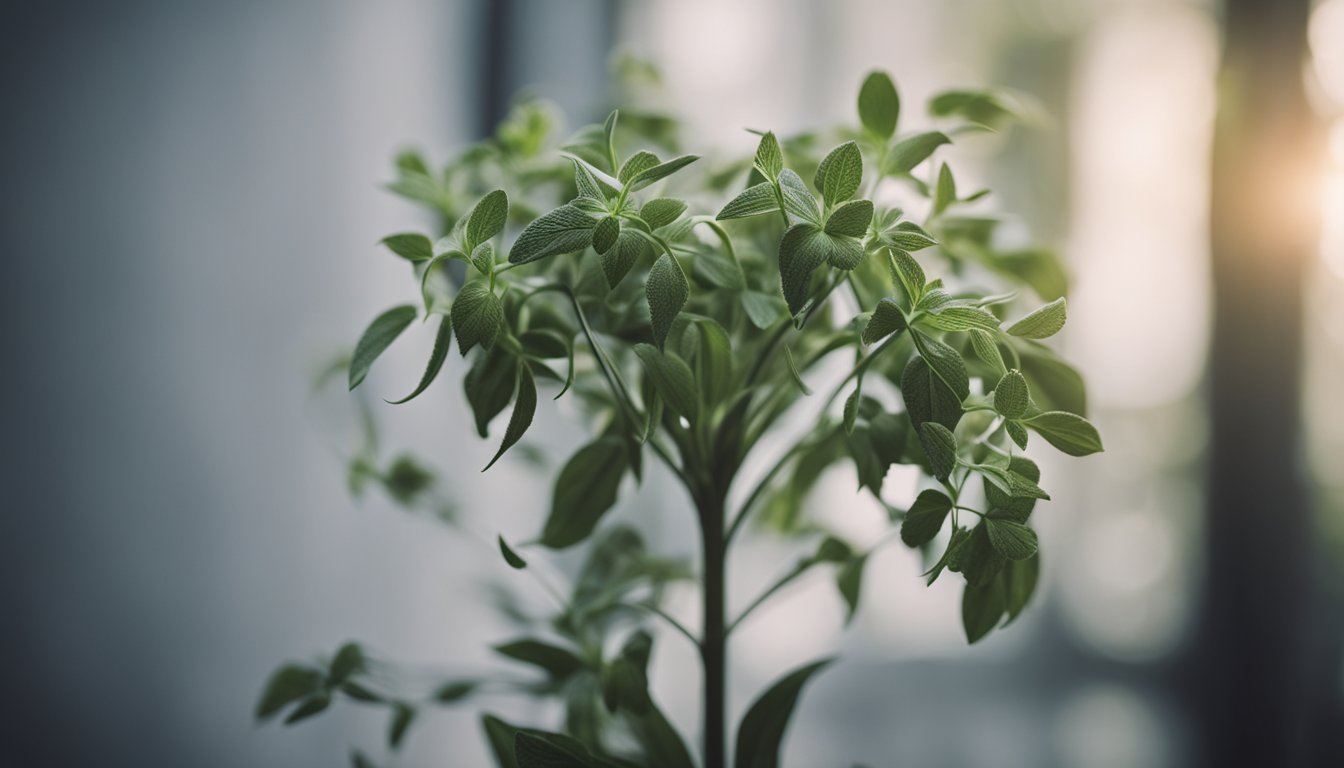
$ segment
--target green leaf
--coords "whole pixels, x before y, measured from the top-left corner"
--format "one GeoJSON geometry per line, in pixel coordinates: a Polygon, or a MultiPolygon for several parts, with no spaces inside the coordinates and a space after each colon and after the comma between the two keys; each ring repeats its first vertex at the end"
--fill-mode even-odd
{"type": "Polygon", "coordinates": [[[285,718],[284,725],[292,725],[310,718],[326,710],[330,705],[332,701],[331,695],[327,691],[322,691],[304,701],[285,718]]]}
{"type": "Polygon", "coordinates": [[[492,275],[495,261],[495,255],[493,247],[490,242],[483,242],[476,246],[471,255],[471,261],[473,265],[482,275],[487,276],[492,275]]]}
{"type": "Polygon", "coordinates": [[[753,703],[740,723],[737,738],[734,764],[735,768],[778,768],[781,745],[793,711],[804,686],[813,675],[831,663],[834,659],[825,659],[807,665],[787,675],[775,683],[753,703]]]}
{"type": "Polygon", "coordinates": [[[498,537],[498,543],[501,554],[508,565],[514,569],[521,570],[527,568],[527,562],[512,549],[506,542],[500,534],[498,537]]]}
{"type": "Polygon", "coordinates": [[[328,673],[329,685],[336,687],[342,685],[353,675],[363,670],[365,666],[365,658],[361,647],[356,643],[350,642],[341,646],[333,658],[328,673]]]}
{"type": "Polygon", "coordinates": [[[734,370],[731,342],[727,331],[711,318],[696,322],[699,343],[694,366],[698,391],[702,394],[705,404],[711,408],[726,400],[732,393],[733,374],[734,370]]]}
{"type": "Polygon", "coordinates": [[[858,98],[858,110],[861,122],[866,129],[879,138],[887,140],[894,135],[900,111],[900,102],[896,87],[887,73],[879,71],[875,71],[868,74],[861,87],[858,98]]]}
{"type": "Polygon", "coordinates": [[[962,358],[956,350],[940,341],[914,330],[913,336],[920,351],[937,377],[943,381],[959,401],[965,400],[969,393],[969,378],[962,358]]]}
{"type": "Polygon", "coordinates": [[[399,748],[416,714],[416,710],[408,704],[398,702],[394,707],[389,724],[388,737],[388,744],[390,748],[395,749],[399,748]]]}
{"type": "Polygon", "coordinates": [[[693,273],[697,279],[707,282],[716,287],[724,288],[734,291],[742,290],[745,286],[745,278],[740,266],[737,262],[712,251],[703,251],[696,254],[693,266],[693,273]]]}
{"type": "Polygon", "coordinates": [[[519,768],[515,753],[514,741],[520,729],[492,715],[486,714],[482,716],[482,724],[497,764],[499,768],[519,768]]]}
{"type": "Polygon", "coordinates": [[[570,650],[547,642],[529,638],[525,638],[493,646],[493,650],[501,655],[538,668],[546,672],[552,680],[559,682],[565,680],[584,667],[584,662],[570,650]]]}
{"type": "Polygon", "coordinates": [[[847,560],[838,570],[836,577],[837,588],[846,604],[846,609],[845,625],[851,623],[856,613],[859,604],[863,575],[868,556],[864,555],[847,560]]]}
{"type": "Polygon", "coordinates": [[[642,171],[631,178],[628,184],[629,191],[637,191],[654,183],[672,174],[699,158],[694,155],[684,155],[659,164],[642,171]]]}
{"type": "Polygon", "coordinates": [[[618,236],[615,247],[600,255],[600,259],[604,275],[610,288],[615,288],[628,273],[635,263],[642,257],[652,253],[652,246],[637,233],[631,230],[623,230],[618,236]]]}
{"type": "Polygon", "coordinates": [[[1064,453],[1074,456],[1084,456],[1103,451],[1101,439],[1095,427],[1081,416],[1061,411],[1048,411],[1024,420],[1026,425],[1040,434],[1052,445],[1064,453]]]}
{"type": "Polygon", "coordinates": [[[558,254],[580,251],[590,246],[595,220],[573,205],[564,205],[544,215],[530,223],[513,243],[508,257],[511,264],[524,264],[558,254]]]}
{"type": "Polygon", "coordinates": [[[1001,375],[1007,372],[1004,362],[993,335],[986,330],[972,329],[969,334],[973,350],[977,357],[992,367],[997,373],[1001,375]]]}
{"type": "Polygon", "coordinates": [[[351,768],[377,768],[377,765],[361,751],[354,749],[350,754],[351,768]]]}
{"type": "Polygon", "coordinates": [[[847,398],[844,404],[843,411],[843,419],[842,423],[845,433],[848,435],[853,433],[858,413],[858,404],[862,396],[861,381],[856,386],[854,390],[847,398]]]}
{"type": "Polygon", "coordinates": [[[955,435],[943,425],[933,421],[927,421],[919,427],[920,441],[928,458],[934,476],[945,481],[957,464],[957,449],[955,435]]]}
{"type": "Polygon", "coordinates": [[[1019,419],[1025,414],[1029,404],[1029,398],[1028,387],[1025,379],[1020,372],[1015,369],[1003,375],[993,390],[993,401],[995,410],[1002,415],[1010,419],[1019,419]]]}
{"type": "Polygon", "coordinates": [[[452,333],[450,316],[443,316],[438,328],[428,364],[415,390],[405,397],[394,401],[387,401],[391,404],[400,404],[410,401],[422,393],[436,378],[448,356],[451,346],[452,333]]]}
{"type": "Polygon", "coordinates": [[[516,756],[518,768],[604,768],[612,763],[605,761],[598,762],[587,749],[579,742],[562,735],[519,730],[514,737],[514,752],[516,756]]]}
{"type": "Polygon", "coordinates": [[[817,550],[810,560],[816,563],[842,563],[851,559],[854,555],[853,548],[845,542],[832,536],[826,536],[819,545],[817,550]]]}
{"type": "Polygon", "coordinates": [[[1026,449],[1028,442],[1028,431],[1021,423],[1014,421],[1008,421],[1004,425],[1006,431],[1014,442],[1019,448],[1026,449]]]}
{"type": "Polygon", "coordinates": [[[1016,336],[1034,339],[1041,339],[1051,337],[1065,326],[1067,310],[1065,297],[1060,297],[1032,312],[1006,329],[1009,334],[1016,336]]]}
{"type": "Polygon", "coordinates": [[[397,255],[411,262],[417,262],[429,260],[433,255],[433,245],[429,238],[423,235],[415,233],[399,233],[384,238],[379,242],[387,247],[397,255]]]}
{"type": "Polygon", "coordinates": [[[854,200],[842,204],[831,213],[826,222],[825,230],[828,234],[859,238],[865,236],[873,216],[873,203],[869,200],[854,200]]]}
{"type": "Polygon", "coordinates": [[[871,345],[891,334],[906,329],[906,323],[904,315],[896,301],[890,298],[880,300],[865,326],[861,337],[864,344],[871,345]]]}
{"type": "Polygon", "coordinates": [[[541,537],[541,543],[549,548],[562,549],[582,541],[592,532],[600,519],[615,503],[620,483],[628,463],[626,443],[615,437],[603,437],[579,449],[558,474],[553,494],[552,508],[541,537]]]}
{"type": "Polygon", "coordinates": [[[672,323],[687,301],[689,294],[689,284],[681,267],[671,255],[665,253],[658,259],[650,270],[646,282],[646,296],[650,314],[653,337],[658,348],[662,350],[672,323]]]}
{"type": "Polygon", "coordinates": [[[530,368],[526,363],[521,363],[518,367],[517,395],[512,413],[499,450],[482,471],[490,469],[509,448],[516,444],[530,426],[534,418],[537,401],[537,392],[534,378],[530,368]]]}
{"type": "Polygon", "coordinates": [[[740,298],[742,306],[750,321],[756,328],[763,330],[771,326],[780,319],[783,313],[777,297],[760,291],[749,290],[742,292],[740,298]]]}
{"type": "Polygon", "coordinates": [[[965,544],[958,549],[954,558],[956,569],[960,571],[970,586],[983,586],[990,583],[1000,572],[1007,559],[994,548],[989,539],[986,523],[982,522],[972,530],[965,544]]]}
{"type": "Polygon", "coordinates": [[[973,306],[958,305],[942,306],[934,311],[929,312],[921,319],[924,325],[948,332],[963,332],[975,329],[984,330],[997,330],[999,323],[998,318],[989,311],[973,306]]]}
{"type": "Polygon", "coordinates": [[[517,374],[517,360],[499,345],[479,354],[464,379],[464,392],[474,415],[478,435],[483,438],[488,436],[488,424],[512,401],[517,374]]]}
{"type": "Polygon", "coordinates": [[[1020,368],[1029,385],[1033,398],[1042,410],[1059,410],[1086,416],[1087,412],[1087,400],[1084,382],[1080,373],[1043,345],[1032,343],[1013,344],[1020,357],[1020,368]]]}
{"type": "Polygon", "coordinates": [[[814,182],[829,206],[848,200],[856,193],[861,183],[862,175],[862,156],[856,142],[850,141],[837,146],[823,159],[818,167],[814,182]]]}
{"type": "Polygon", "coordinates": [[[292,663],[279,668],[269,679],[253,714],[258,721],[269,719],[291,704],[321,691],[325,684],[325,678],[321,670],[292,663]]]}
{"type": "Polygon", "coordinates": [[[648,690],[648,682],[644,672],[633,661],[623,656],[619,656],[603,667],[600,676],[600,684],[603,700],[609,712],[615,713],[621,711],[629,712],[637,715],[647,713],[651,705],[648,690]]]}
{"type": "Polygon", "coordinates": [[[901,539],[907,546],[914,547],[922,546],[932,540],[940,530],[952,506],[952,500],[945,494],[937,490],[929,489],[921,492],[907,512],[901,526],[900,533],[901,539]]]}
{"type": "Polygon", "coordinates": [[[798,313],[806,301],[812,275],[816,268],[826,262],[832,251],[833,240],[814,224],[800,223],[789,228],[780,241],[779,260],[782,289],[791,313],[798,313]]]}
{"type": "Polygon", "coordinates": [[[453,681],[440,685],[433,694],[433,701],[442,704],[451,704],[465,699],[479,687],[480,683],[473,681],[453,681]]]}
{"type": "Polygon", "coordinates": [[[950,139],[942,132],[927,132],[910,136],[897,142],[887,154],[884,165],[885,173],[895,175],[908,174],[911,170],[929,157],[939,146],[952,143],[950,139]]]}
{"type": "Polygon", "coordinates": [[[803,180],[793,170],[785,169],[780,174],[778,179],[784,207],[787,212],[807,223],[820,224],[820,213],[815,199],[803,180]]]}
{"type": "MultiPolygon", "coordinates": [[[[990,512],[999,516],[1006,516],[1018,522],[1025,522],[1033,510],[1037,499],[1028,496],[1014,497],[1011,493],[1011,485],[1008,491],[1002,489],[985,477],[983,486],[990,512]]],[[[1024,456],[1019,455],[1011,457],[1007,471],[1034,484],[1039,482],[1041,476],[1039,467],[1031,460],[1024,456]]]]}
{"type": "Polygon", "coordinates": [[[893,266],[893,272],[906,293],[912,308],[918,303],[923,296],[924,287],[926,283],[926,275],[916,260],[906,252],[898,249],[892,249],[888,251],[891,255],[893,266]]]}
{"type": "Polygon", "coordinates": [[[503,231],[508,212],[508,199],[504,190],[494,190],[482,198],[473,208],[467,217],[465,230],[468,247],[473,249],[478,245],[488,241],[503,231]]]}
{"type": "Polygon", "coordinates": [[[946,210],[949,205],[956,201],[956,189],[955,180],[947,163],[942,163],[936,183],[932,209],[933,214],[938,214],[946,210]]]}
{"type": "Polygon", "coordinates": [[[460,351],[463,356],[472,348],[478,344],[487,349],[492,346],[503,325],[503,309],[499,299],[490,288],[487,281],[480,280],[467,283],[462,288],[451,306],[451,319],[459,344],[460,351]]]}
{"type": "Polygon", "coordinates": [[[1038,540],[1035,532],[1025,524],[991,515],[984,519],[989,539],[993,548],[1009,560],[1023,560],[1035,554],[1038,548],[1038,540]]]}
{"type": "Polygon", "coordinates": [[[1013,621],[1026,606],[1035,590],[1039,576],[1039,553],[1026,559],[1007,562],[1000,578],[1005,583],[1007,622],[1013,621]]]}
{"type": "Polygon", "coordinates": [[[767,179],[774,180],[778,178],[783,168],[783,156],[778,142],[773,132],[767,132],[760,138],[754,159],[754,165],[767,179]]]}
{"type": "Polygon", "coordinates": [[[775,212],[779,209],[779,203],[776,196],[774,184],[768,180],[751,186],[739,194],[725,205],[716,216],[716,220],[728,220],[748,217],[775,212]]]}
{"type": "Polygon", "coordinates": [[[652,152],[641,150],[630,157],[622,166],[618,175],[619,181],[623,184],[627,184],[641,173],[659,165],[660,159],[652,152]]]}
{"type": "Polygon", "coordinates": [[[366,329],[357,343],[351,359],[348,375],[349,390],[353,390],[364,380],[372,364],[409,325],[416,318],[417,310],[413,305],[408,304],[392,308],[379,315],[366,329]]]}
{"type": "Polygon", "coordinates": [[[640,210],[639,215],[651,229],[657,229],[672,223],[686,211],[687,205],[684,201],[673,198],[657,198],[644,204],[640,210]]]}
{"type": "Polygon", "coordinates": [[[955,428],[962,415],[961,401],[931,369],[924,358],[916,355],[907,364],[901,376],[901,390],[906,409],[913,426],[918,429],[927,421],[937,422],[950,430],[955,428]]]}
{"type": "Polygon", "coordinates": [[[974,586],[968,585],[964,588],[962,606],[962,622],[969,643],[974,644],[985,636],[998,624],[1006,609],[1006,604],[1003,586],[996,581],[982,586],[974,586]]]}
{"type": "Polygon", "coordinates": [[[604,254],[614,246],[621,229],[618,218],[609,216],[598,221],[592,232],[592,246],[597,253],[604,254]]]}
{"type": "Polygon", "coordinates": [[[901,221],[892,228],[883,232],[881,240],[897,250],[913,252],[939,244],[937,240],[915,223],[910,221],[901,221]]]}
{"type": "Polygon", "coordinates": [[[698,418],[698,399],[694,376],[689,366],[679,358],[661,351],[651,345],[645,344],[636,344],[634,350],[643,365],[646,374],[652,382],[657,393],[673,411],[694,424],[698,418]]]}

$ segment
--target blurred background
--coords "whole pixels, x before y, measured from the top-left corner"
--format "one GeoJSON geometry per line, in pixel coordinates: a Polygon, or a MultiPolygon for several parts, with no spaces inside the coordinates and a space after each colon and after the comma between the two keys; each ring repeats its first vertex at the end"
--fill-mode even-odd
{"type": "MultiPolygon", "coordinates": [[[[1046,555],[1043,593],[1017,626],[966,647],[952,579],[924,589],[914,554],[890,548],[868,568],[863,614],[848,631],[828,580],[808,581],[743,629],[733,684],[735,713],[780,670],[839,644],[846,660],[811,687],[789,733],[787,766],[1131,766],[1334,765],[1344,751],[1344,17],[1344,0],[1041,0],[498,2],[82,2],[0,3],[0,47],[6,108],[0,121],[0,237],[6,370],[0,384],[0,650],[4,654],[0,763],[17,766],[276,766],[345,764],[351,744],[378,744],[385,721],[347,708],[303,728],[254,727],[250,712],[266,675],[279,661],[327,652],[348,637],[429,670],[472,670],[507,630],[478,585],[506,575],[496,553],[372,497],[358,505],[345,493],[340,436],[308,395],[314,371],[385,307],[406,300],[405,275],[373,246],[385,233],[427,226],[419,211],[383,191],[395,150],[416,146],[438,160],[490,130],[521,89],[553,98],[576,128],[609,110],[611,54],[628,49],[663,69],[665,105],[686,118],[685,144],[751,150],[750,125],[787,132],[852,118],[857,85],[869,68],[889,69],[901,89],[905,127],[936,90],[993,83],[1033,95],[1051,118],[1039,127],[965,141],[952,154],[969,187],[983,180],[1037,238],[1061,250],[1071,274],[1071,320],[1062,347],[1085,373],[1107,453],[1078,463],[1042,462],[1056,499],[1038,519],[1046,555]]],[[[451,370],[427,398],[385,413],[385,440],[433,460],[459,508],[486,530],[527,535],[539,522],[550,485],[517,463],[476,474],[494,446],[473,439],[451,370]]],[[[485,765],[473,706],[422,722],[399,765],[485,765]]],[[[696,690],[689,652],[666,642],[652,680],[685,733],[695,734],[696,690]]],[[[418,377],[429,341],[391,350],[369,384],[389,398],[418,377]]],[[[670,547],[690,546],[679,498],[666,483],[646,500],[670,547]]],[[[732,577],[738,606],[769,576],[778,554],[762,544],[732,577]]],[[[852,500],[850,478],[835,478],[814,503],[836,507],[852,500]]],[[[562,434],[566,418],[542,411],[541,434],[562,434]]]]}

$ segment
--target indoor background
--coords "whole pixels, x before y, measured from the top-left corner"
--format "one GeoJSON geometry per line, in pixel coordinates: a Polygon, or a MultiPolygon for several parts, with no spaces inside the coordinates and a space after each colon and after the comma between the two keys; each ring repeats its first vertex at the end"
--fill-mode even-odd
{"type": "MultiPolygon", "coordinates": [[[[809,580],[743,630],[732,687],[734,713],[782,669],[839,644],[846,660],[809,689],[789,734],[787,765],[1132,767],[1331,764],[1344,750],[1344,94],[1344,1],[1029,0],[524,2],[74,2],[0,3],[0,253],[5,374],[0,379],[0,650],[4,656],[0,763],[18,766],[280,766],[345,764],[350,747],[382,741],[383,717],[347,707],[301,728],[255,727],[250,712],[266,675],[281,661],[326,652],[348,637],[426,670],[461,671],[492,663],[486,646],[510,631],[479,586],[509,576],[496,553],[372,496],[357,505],[344,489],[342,403],[311,396],[313,372],[352,342],[371,316],[406,297],[405,277],[374,245],[385,233],[427,226],[418,210],[383,191],[396,150],[417,146],[439,161],[490,130],[519,91],[552,98],[575,128],[609,111],[611,56],[627,50],[661,67],[665,86],[650,97],[686,119],[685,144],[751,151],[750,125],[790,132],[851,118],[857,84],[870,68],[893,73],[909,116],[940,88],[994,83],[1033,95],[1047,119],[954,148],[969,185],[983,180],[1035,235],[1062,251],[1073,281],[1064,350],[1084,371],[1107,453],[1057,470],[1055,500],[1038,520],[1048,559],[1041,598],[1017,625],[969,648],[961,635],[955,584],[923,588],[913,553],[889,551],[868,569],[863,615],[847,630],[827,579],[809,580]]],[[[476,473],[494,446],[475,439],[451,374],[412,407],[385,409],[386,440],[431,460],[459,508],[484,530],[526,535],[539,523],[550,485],[518,463],[476,473]]],[[[474,705],[436,713],[419,724],[398,765],[485,765],[474,705]]],[[[693,735],[697,700],[688,651],[665,643],[652,675],[671,717],[693,735]]],[[[622,507],[669,547],[691,549],[678,496],[656,479],[639,504],[622,507]]],[[[386,397],[418,377],[429,341],[392,349],[368,384],[386,397]]],[[[767,542],[750,549],[732,590],[740,605],[783,552],[767,542]]],[[[834,478],[812,503],[841,510],[853,500],[849,478],[834,478]]],[[[541,442],[560,440],[566,419],[542,413],[541,442]]],[[[490,701],[496,711],[546,714],[490,701]]]]}

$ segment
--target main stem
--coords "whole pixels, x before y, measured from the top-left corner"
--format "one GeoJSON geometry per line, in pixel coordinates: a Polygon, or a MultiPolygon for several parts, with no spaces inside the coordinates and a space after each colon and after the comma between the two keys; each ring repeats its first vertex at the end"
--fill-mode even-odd
{"type": "Polygon", "coordinates": [[[704,672],[704,743],[703,756],[705,768],[724,768],[726,752],[726,633],[725,596],[726,592],[724,535],[725,509],[723,494],[712,491],[698,500],[703,544],[703,631],[700,645],[704,672]]]}

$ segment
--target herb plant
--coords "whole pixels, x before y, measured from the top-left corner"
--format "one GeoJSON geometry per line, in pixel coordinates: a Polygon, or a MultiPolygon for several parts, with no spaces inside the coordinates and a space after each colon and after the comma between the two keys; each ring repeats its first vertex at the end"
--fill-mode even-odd
{"type": "MultiPolygon", "coordinates": [[[[754,610],[813,569],[831,569],[850,618],[859,607],[865,564],[874,551],[829,534],[805,509],[809,493],[827,468],[844,464],[889,515],[892,537],[922,552],[928,584],[951,572],[964,581],[961,615],[969,643],[1017,617],[1034,593],[1040,561],[1030,515],[1046,494],[1037,464],[1024,453],[1042,441],[1073,457],[1101,451],[1099,434],[1086,419],[1081,377],[1042,342],[1066,324],[1063,271],[1046,250],[1004,248],[995,216],[969,212],[987,190],[964,194],[936,150],[961,136],[1013,119],[1012,101],[994,91],[954,91],[932,99],[929,112],[947,127],[897,136],[901,103],[891,78],[874,71],[858,91],[859,126],[780,139],[763,131],[753,157],[712,162],[678,152],[675,122],[658,113],[612,113],[556,150],[550,142],[552,115],[542,102],[522,102],[489,140],[469,149],[437,174],[416,154],[401,155],[392,189],[440,214],[446,235],[394,234],[381,242],[415,274],[416,301],[387,310],[368,326],[348,361],[349,389],[359,386],[377,357],[421,316],[435,329],[434,351],[410,401],[433,383],[456,347],[469,363],[462,385],[480,437],[499,440],[492,467],[524,438],[544,394],[579,399],[590,435],[555,475],[552,502],[533,540],[492,542],[514,570],[547,551],[586,546],[587,560],[540,633],[496,645],[494,651],[536,673],[524,682],[479,678],[442,681],[427,698],[396,689],[357,643],[345,644],[323,663],[284,665],[267,684],[256,714],[296,722],[320,713],[339,698],[388,710],[390,747],[396,749],[421,710],[500,690],[563,701],[563,725],[516,724],[485,714],[484,732],[500,766],[727,766],[728,724],[725,711],[729,637],[754,610]],[[622,492],[635,493],[652,463],[677,478],[697,516],[701,549],[696,567],[648,550],[635,528],[607,519],[622,492]],[[646,678],[657,621],[696,644],[703,667],[703,710],[698,755],[658,708],[646,678]],[[727,565],[733,544],[744,535],[794,537],[810,551],[751,603],[732,612],[725,603],[727,565]],[[660,606],[666,585],[688,578],[701,588],[703,616],[688,627],[660,606]],[[883,480],[892,464],[915,465],[927,478],[914,499],[891,500],[883,480]],[[784,415],[807,412],[804,437],[778,440],[784,415]],[[772,456],[764,476],[740,476],[755,451],[772,456]],[[830,371],[840,381],[819,397],[809,389],[830,371]]],[[[802,688],[832,660],[825,658],[783,675],[756,698],[735,730],[732,764],[738,768],[776,767],[789,719],[802,688]]],[[[376,482],[409,507],[432,500],[433,475],[408,456],[380,466],[369,423],[366,449],[351,463],[352,488],[376,482]]],[[[374,765],[357,750],[354,765],[374,765]]]]}

